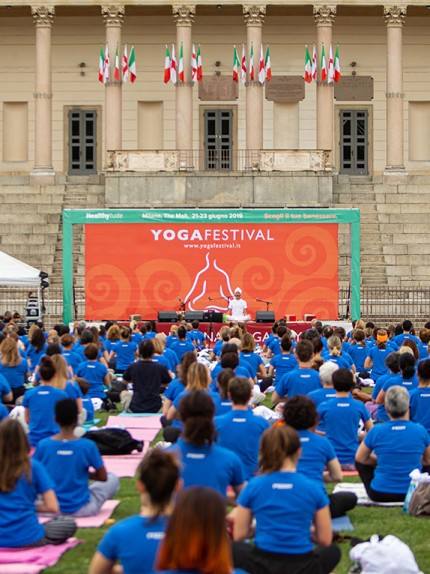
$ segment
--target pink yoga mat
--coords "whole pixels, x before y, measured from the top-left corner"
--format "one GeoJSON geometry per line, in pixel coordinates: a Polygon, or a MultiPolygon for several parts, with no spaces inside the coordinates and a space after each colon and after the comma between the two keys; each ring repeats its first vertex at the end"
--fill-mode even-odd
{"type": "Polygon", "coordinates": [[[55,565],[66,551],[78,545],[81,541],[75,538],[71,538],[65,543],[58,545],[47,545],[42,547],[27,549],[10,549],[0,548],[0,570],[1,574],[37,574],[46,568],[55,565]]]}
{"type": "Polygon", "coordinates": [[[120,415],[116,416],[109,416],[108,420],[106,424],[107,427],[118,426],[122,426],[128,429],[142,428],[149,429],[154,429],[159,430],[161,427],[160,416],[135,417],[123,416],[120,415]]]}
{"type": "MultiPolygon", "coordinates": [[[[86,517],[81,517],[75,518],[78,528],[97,528],[103,526],[104,524],[111,516],[116,507],[120,504],[120,500],[107,500],[103,505],[100,511],[96,516],[86,517]]],[[[46,522],[52,518],[45,516],[40,516],[38,521],[42,524],[46,522]]],[[[3,573],[0,567],[1,574],[3,573]]]]}
{"type": "Polygon", "coordinates": [[[138,466],[142,458],[148,449],[148,444],[146,444],[142,453],[130,455],[112,456],[103,456],[103,461],[108,472],[112,472],[121,478],[134,477],[138,466]]]}

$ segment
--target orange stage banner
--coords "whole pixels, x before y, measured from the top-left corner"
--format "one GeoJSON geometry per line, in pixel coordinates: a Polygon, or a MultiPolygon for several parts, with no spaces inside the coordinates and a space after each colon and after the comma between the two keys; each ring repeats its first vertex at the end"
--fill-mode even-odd
{"type": "Polygon", "coordinates": [[[266,310],[266,304],[257,300],[270,301],[269,310],[274,311],[277,319],[290,313],[302,319],[304,314],[312,313],[322,320],[338,318],[338,224],[276,223],[168,223],[147,222],[106,225],[85,224],[86,320],[128,319],[131,314],[139,314],[146,318],[156,318],[159,310],[179,310],[179,298],[186,303],[186,310],[202,310],[213,309],[226,312],[228,304],[227,298],[233,296],[235,288],[240,287],[253,319],[257,310],[266,310]]]}

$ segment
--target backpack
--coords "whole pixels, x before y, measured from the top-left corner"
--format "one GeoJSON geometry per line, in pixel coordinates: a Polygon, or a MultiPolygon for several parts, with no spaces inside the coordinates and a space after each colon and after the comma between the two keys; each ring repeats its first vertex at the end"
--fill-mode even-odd
{"type": "Polygon", "coordinates": [[[430,516],[430,482],[422,482],[417,485],[411,497],[409,504],[409,514],[413,516],[430,516]]]}
{"type": "Polygon", "coordinates": [[[84,437],[96,443],[101,455],[122,455],[129,454],[135,450],[142,453],[144,442],[134,439],[127,430],[118,428],[106,428],[98,430],[90,431],[85,433],[84,437]]]}

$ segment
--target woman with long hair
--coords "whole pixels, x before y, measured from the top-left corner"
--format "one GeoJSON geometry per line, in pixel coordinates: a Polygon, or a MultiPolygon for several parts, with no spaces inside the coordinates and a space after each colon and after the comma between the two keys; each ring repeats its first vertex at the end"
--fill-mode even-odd
{"type": "Polygon", "coordinates": [[[340,551],[332,542],[332,529],[327,495],[311,480],[297,471],[297,465],[301,450],[299,436],[295,430],[285,425],[271,427],[263,435],[260,450],[260,475],[251,479],[238,497],[238,506],[235,510],[234,537],[235,541],[242,541],[253,536],[253,518],[256,518],[255,537],[255,546],[244,544],[235,546],[235,563],[251,574],[298,574],[328,573],[333,571],[340,558],[340,551]],[[318,545],[315,549],[311,536],[311,526],[313,526],[313,538],[318,545]]]}
{"type": "Polygon", "coordinates": [[[366,343],[366,339],[364,330],[356,327],[352,332],[352,341],[349,349],[349,353],[354,362],[356,369],[358,373],[365,371],[364,363],[368,355],[369,349],[366,343]]]}
{"type": "Polygon", "coordinates": [[[342,342],[341,338],[337,335],[332,335],[327,342],[328,353],[323,353],[323,357],[325,361],[331,361],[338,364],[339,368],[347,368],[355,372],[355,366],[349,356],[342,354],[342,342]]]}
{"type": "Polygon", "coordinates": [[[0,424],[0,532],[1,546],[8,548],[33,547],[61,543],[74,534],[76,527],[74,520],[68,517],[51,520],[41,526],[38,521],[36,510],[55,514],[59,512],[59,508],[52,481],[44,468],[38,461],[29,458],[29,445],[23,427],[16,419],[5,419],[0,424]]]}
{"type": "Polygon", "coordinates": [[[3,375],[9,384],[13,395],[13,402],[24,394],[25,390],[25,383],[29,374],[26,360],[20,355],[16,341],[13,338],[7,337],[0,343],[0,374],[3,375]]]}
{"type": "Polygon", "coordinates": [[[185,394],[195,390],[198,391],[208,391],[210,382],[210,372],[207,366],[201,363],[195,362],[189,366],[187,374],[187,385],[183,391],[175,397],[170,407],[166,417],[168,421],[174,421],[177,417],[179,404],[185,394]]]}
{"type": "Polygon", "coordinates": [[[430,359],[424,359],[418,365],[417,373],[419,384],[418,388],[414,389],[410,392],[410,417],[412,421],[422,424],[430,434],[430,402],[429,404],[430,394],[429,390],[430,384],[430,359]]]}
{"type": "Polygon", "coordinates": [[[27,349],[28,366],[31,373],[33,373],[41,358],[46,353],[47,345],[45,338],[45,335],[42,329],[39,328],[34,331],[27,349]]]}
{"type": "Polygon", "coordinates": [[[41,381],[40,385],[26,392],[24,396],[23,405],[25,409],[25,420],[29,427],[29,439],[32,446],[36,446],[41,439],[51,436],[59,431],[59,428],[55,421],[55,404],[60,400],[64,398],[68,398],[65,391],[54,386],[56,371],[52,358],[48,356],[44,356],[41,360],[39,374],[40,372],[41,381]]]}
{"type": "Polygon", "coordinates": [[[154,563],[161,539],[163,539],[168,520],[174,508],[174,497],[181,487],[178,463],[173,454],[159,449],[154,449],[146,454],[139,466],[136,473],[136,487],[140,497],[140,513],[125,519],[114,525],[105,535],[100,543],[89,567],[89,574],[113,574],[117,571],[114,566],[119,562],[125,574],[149,574],[153,572],[154,563]]]}
{"type": "Polygon", "coordinates": [[[415,358],[412,350],[408,347],[401,347],[399,351],[399,372],[396,377],[389,378],[384,384],[376,399],[376,403],[384,406],[386,393],[390,387],[397,385],[405,387],[409,392],[418,387],[418,379],[415,370],[415,358]]]}
{"type": "Polygon", "coordinates": [[[53,354],[51,358],[53,362],[56,372],[51,382],[52,386],[65,391],[68,397],[75,400],[76,402],[79,415],[79,424],[81,425],[86,419],[86,412],[83,412],[82,393],[77,382],[70,378],[70,374],[66,360],[61,354],[53,354]]]}
{"type": "Polygon", "coordinates": [[[166,416],[175,398],[187,388],[188,378],[188,372],[191,365],[197,362],[197,358],[194,352],[188,352],[183,355],[179,368],[178,378],[174,379],[168,386],[164,394],[163,409],[163,415],[166,416]]]}

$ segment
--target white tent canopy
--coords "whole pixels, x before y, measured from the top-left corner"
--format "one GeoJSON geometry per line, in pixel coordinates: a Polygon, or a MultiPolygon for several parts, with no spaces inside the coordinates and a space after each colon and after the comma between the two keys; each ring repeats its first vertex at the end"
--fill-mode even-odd
{"type": "Polygon", "coordinates": [[[40,270],[39,270],[5,253],[0,251],[0,286],[8,286],[31,287],[40,286],[40,270]]]}

